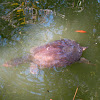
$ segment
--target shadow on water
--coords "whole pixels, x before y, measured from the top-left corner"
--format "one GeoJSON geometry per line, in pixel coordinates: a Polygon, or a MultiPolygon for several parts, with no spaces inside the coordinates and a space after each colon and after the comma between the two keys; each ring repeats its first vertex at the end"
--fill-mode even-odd
{"type": "MultiPolygon", "coordinates": [[[[10,22],[7,22],[3,19],[1,19],[0,26],[1,33],[0,34],[0,99],[3,100],[28,100],[26,99],[35,100],[67,100],[65,99],[71,100],[73,97],[76,89],[78,86],[78,91],[76,97],[77,100],[79,99],[84,100],[99,100],[100,98],[99,93],[100,95],[100,85],[99,87],[100,81],[100,76],[99,72],[100,60],[99,52],[100,46],[100,32],[99,25],[100,27],[99,5],[100,7],[99,2],[95,0],[95,2],[92,0],[85,1],[83,0],[75,0],[79,2],[74,3],[68,0],[60,2],[56,1],[48,2],[43,2],[38,5],[41,9],[45,10],[46,9],[50,9],[51,12],[46,14],[42,13],[37,22],[33,24],[34,23],[27,24],[23,26],[18,26],[15,28],[10,25],[9,27],[8,23],[10,22]],[[32,75],[30,72],[30,64],[28,63],[17,66],[16,67],[8,68],[2,66],[3,63],[11,59],[23,56],[29,53],[30,52],[30,48],[39,46],[50,42],[59,39],[63,39],[61,38],[66,38],[71,39],[77,41],[80,45],[89,47],[88,48],[85,52],[81,55],[90,61],[92,62],[90,63],[97,64],[95,65],[97,66],[80,63],[76,63],[71,65],[64,68],[59,68],[55,69],[51,68],[47,69],[42,69],[40,70],[38,75],[32,75]],[[87,32],[85,33],[80,33],[74,32],[77,30],[84,30],[87,32]]],[[[0,7],[2,7],[2,10],[5,9],[5,12],[9,12],[11,10],[10,8],[6,9],[4,5],[1,2],[0,7]]],[[[1,12],[0,16],[2,16],[1,12]]],[[[37,9],[36,6],[35,9],[37,9]]],[[[2,13],[4,13],[3,10],[2,13]]]]}

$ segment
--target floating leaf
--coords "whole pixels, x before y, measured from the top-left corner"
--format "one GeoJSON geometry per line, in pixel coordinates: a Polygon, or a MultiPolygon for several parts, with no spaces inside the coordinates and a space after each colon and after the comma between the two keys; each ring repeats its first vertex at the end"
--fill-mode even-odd
{"type": "Polygon", "coordinates": [[[21,19],[17,19],[19,20],[23,20],[23,18],[19,18],[21,19]]]}
{"type": "Polygon", "coordinates": [[[19,10],[16,11],[19,12],[23,11],[23,9],[19,9],[19,10]]]}
{"type": "Polygon", "coordinates": [[[13,3],[12,6],[19,5],[18,3],[13,3]]]}
{"type": "Polygon", "coordinates": [[[21,5],[24,6],[24,2],[23,1],[21,5]]]}
{"type": "Polygon", "coordinates": [[[23,22],[20,24],[25,24],[25,22],[23,22]]]}

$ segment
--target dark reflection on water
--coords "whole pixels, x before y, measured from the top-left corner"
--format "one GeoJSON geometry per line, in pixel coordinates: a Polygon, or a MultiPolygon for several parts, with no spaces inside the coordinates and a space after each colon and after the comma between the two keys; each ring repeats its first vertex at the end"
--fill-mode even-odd
{"type": "MultiPolygon", "coordinates": [[[[100,61],[99,51],[100,47],[100,15],[99,11],[100,7],[99,2],[98,0],[90,0],[86,1],[82,0],[75,0],[77,1],[75,2],[80,1],[80,2],[73,4],[73,1],[65,0],[67,1],[61,0],[63,1],[54,1],[56,0],[52,1],[53,2],[48,1],[43,2],[38,5],[42,9],[50,9],[52,12],[44,16],[43,12],[41,15],[42,21],[42,23],[39,19],[38,22],[34,24],[27,24],[27,25],[15,28],[10,25],[11,26],[7,25],[10,23],[0,18],[0,32],[1,30],[0,37],[0,99],[3,100],[28,100],[26,99],[35,100],[51,100],[49,99],[58,100],[72,100],[73,97],[76,89],[78,86],[78,91],[76,96],[76,100],[80,99],[85,100],[99,100],[100,98],[99,93],[100,95],[100,75],[99,71],[100,61]],[[66,38],[75,40],[83,46],[88,46],[88,49],[83,53],[83,57],[84,57],[91,61],[92,65],[90,65],[78,63],[73,64],[73,65],[62,68],[54,69],[56,68],[44,69],[40,70],[38,75],[32,75],[30,72],[30,65],[29,63],[20,65],[20,66],[15,67],[11,68],[4,68],[2,65],[4,62],[14,58],[26,55],[30,50],[30,48],[39,46],[54,40],[60,39],[62,38],[66,38]],[[74,32],[77,30],[83,30],[88,32],[86,33],[78,33],[74,32]]],[[[5,15],[12,9],[7,6],[3,4],[0,4],[0,8],[2,8],[0,14],[0,16],[5,15]]]]}

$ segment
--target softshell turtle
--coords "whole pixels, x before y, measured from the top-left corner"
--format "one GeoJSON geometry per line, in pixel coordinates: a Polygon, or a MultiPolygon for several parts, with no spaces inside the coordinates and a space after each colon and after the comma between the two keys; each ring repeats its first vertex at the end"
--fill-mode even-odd
{"type": "Polygon", "coordinates": [[[61,67],[73,64],[73,63],[82,60],[81,61],[83,60],[88,61],[83,58],[81,60],[82,53],[87,47],[81,47],[79,44],[72,40],[66,39],[60,39],[62,40],[57,40],[53,42],[51,42],[42,46],[40,46],[36,48],[31,48],[30,53],[31,54],[25,57],[17,58],[16,58],[12,60],[7,62],[8,63],[3,64],[3,66],[8,67],[14,66],[24,63],[28,62],[26,61],[30,62],[30,71],[32,74],[36,74],[38,71],[38,66],[41,70],[41,68],[56,67],[61,67]]]}

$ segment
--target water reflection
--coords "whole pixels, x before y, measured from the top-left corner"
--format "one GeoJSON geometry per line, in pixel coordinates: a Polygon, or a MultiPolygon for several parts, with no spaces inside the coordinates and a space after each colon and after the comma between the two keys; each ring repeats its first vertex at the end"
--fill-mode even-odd
{"type": "Polygon", "coordinates": [[[96,0],[98,1],[99,4],[100,2],[100,0],[96,0]]]}
{"type": "MultiPolygon", "coordinates": [[[[92,0],[90,1],[85,1],[80,4],[81,0],[78,4],[83,8],[80,13],[79,5],[75,6],[70,0],[69,5],[67,1],[63,1],[60,3],[55,1],[45,4],[49,8],[51,12],[45,16],[44,12],[42,13],[40,19],[39,17],[40,22],[38,22],[35,24],[28,24],[22,27],[19,27],[15,29],[8,25],[8,23],[3,20],[0,19],[2,23],[0,24],[1,28],[0,27],[1,32],[0,37],[0,87],[0,99],[5,100],[26,100],[28,99],[33,100],[31,99],[38,100],[50,100],[50,98],[56,100],[66,100],[66,98],[70,100],[73,98],[76,88],[79,87],[78,93],[77,94],[76,99],[83,99],[90,100],[95,99],[99,100],[100,98],[99,93],[100,95],[100,85],[99,87],[100,81],[99,75],[100,58],[99,54],[100,44],[100,36],[99,21],[100,19],[99,14],[99,10],[98,6],[99,0],[97,3],[92,0]],[[84,52],[83,56],[92,62],[96,64],[96,66],[76,63],[72,65],[65,68],[59,68],[60,72],[58,72],[53,69],[46,69],[40,70],[39,74],[37,75],[32,75],[29,70],[30,64],[24,64],[17,67],[11,68],[5,68],[1,66],[4,62],[16,57],[23,56],[29,52],[31,47],[36,47],[54,40],[60,39],[62,38],[66,38],[75,40],[83,46],[88,46],[88,48],[86,52],[84,52]],[[84,30],[88,32],[86,33],[78,33],[74,32],[77,30],[84,30]],[[54,9],[55,11],[57,13],[54,13],[54,9]]],[[[4,5],[0,4],[0,8],[5,9],[5,14],[9,12],[9,7],[7,11],[4,5]]],[[[4,15],[4,11],[0,12],[0,16],[4,15]]]]}

